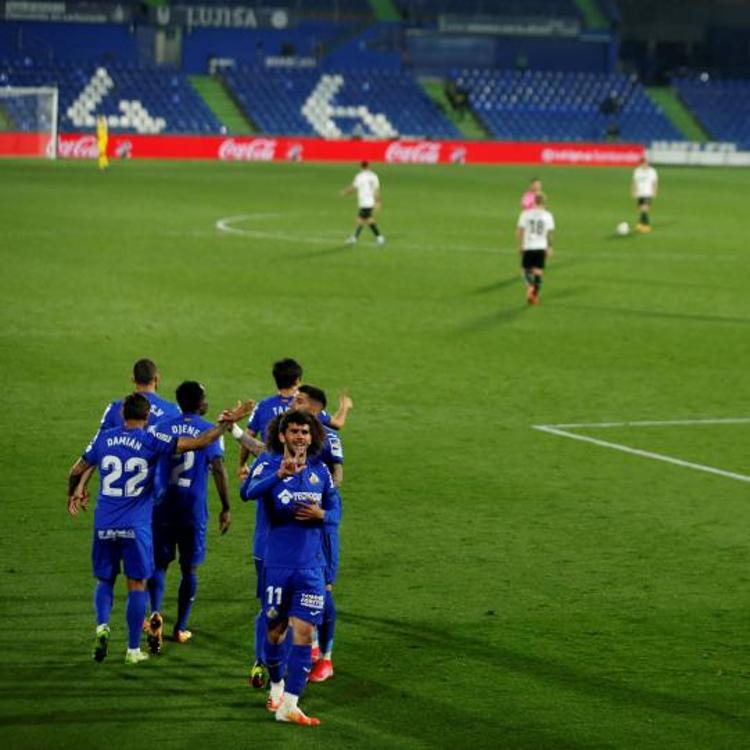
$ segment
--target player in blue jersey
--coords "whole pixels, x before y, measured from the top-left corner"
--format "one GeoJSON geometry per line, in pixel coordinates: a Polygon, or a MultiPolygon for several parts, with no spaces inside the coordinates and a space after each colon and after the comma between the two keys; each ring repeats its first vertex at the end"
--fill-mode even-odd
{"type": "MultiPolygon", "coordinates": [[[[266,428],[273,418],[285,412],[292,407],[294,397],[301,382],[303,368],[295,359],[287,358],[274,363],[272,372],[277,388],[277,393],[260,401],[249,418],[246,433],[257,440],[264,441],[266,428]]],[[[345,426],[348,414],[353,406],[353,402],[347,391],[340,393],[338,409],[332,417],[324,410],[317,416],[324,426],[340,430],[345,426]]],[[[243,481],[247,476],[247,462],[250,454],[258,455],[250,445],[240,441],[238,477],[243,481]]]]}
{"type": "MultiPolygon", "coordinates": [[[[143,358],[134,363],[131,379],[134,385],[134,392],[140,393],[148,399],[150,404],[150,410],[147,425],[151,426],[163,418],[179,416],[180,412],[176,405],[162,398],[157,394],[160,378],[156,364],[152,360],[143,358]]],[[[111,402],[105,409],[100,422],[99,431],[123,426],[122,408],[123,399],[118,399],[111,402]]],[[[154,480],[157,498],[162,494],[166,486],[166,477],[162,476],[162,471],[158,470],[154,480]]],[[[92,469],[82,477],[82,484],[88,483],[92,469]]]]}
{"type": "Polygon", "coordinates": [[[101,662],[107,655],[110,633],[109,622],[113,601],[114,582],[122,564],[127,581],[128,595],[126,615],[129,635],[125,663],[135,664],[147,658],[139,646],[146,605],[146,581],[153,574],[152,521],[154,468],[160,457],[199,450],[222,435],[233,421],[242,416],[242,409],[222,413],[221,423],[193,439],[166,434],[157,429],[152,432],[146,430],[151,404],[143,394],[134,393],[122,400],[123,426],[97,432],[96,436],[70,470],[68,482],[68,512],[74,516],[88,505],[84,475],[90,476],[89,468],[96,467],[100,473],[100,485],[94,519],[94,537],[92,551],[93,572],[98,581],[95,592],[95,603],[97,626],[93,658],[101,662]]]}
{"type": "MultiPolygon", "coordinates": [[[[172,639],[178,643],[187,643],[193,635],[187,626],[197,589],[197,567],[205,560],[208,517],[208,473],[211,471],[222,508],[219,517],[219,530],[223,535],[228,530],[231,522],[227,477],[224,461],[223,439],[219,439],[199,451],[191,451],[168,459],[169,479],[164,496],[154,509],[153,524],[155,571],[148,583],[151,603],[151,613],[147,637],[150,651],[155,654],[162,649],[163,618],[161,614],[168,565],[175,559],[178,550],[181,578],[178,593],[178,612],[172,639]]],[[[161,420],[158,424],[158,431],[168,435],[196,437],[213,425],[203,418],[208,408],[204,387],[196,381],[185,381],[176,389],[176,398],[182,412],[180,417],[161,420]]]]}
{"type": "Polygon", "coordinates": [[[324,436],[321,424],[310,414],[292,409],[271,422],[267,435],[269,451],[258,457],[241,488],[241,496],[244,500],[253,499],[263,504],[268,527],[263,573],[263,605],[267,621],[265,656],[271,681],[267,707],[279,721],[315,726],[320,720],[305,715],[297,705],[312,667],[311,649],[315,626],[320,624],[325,598],[325,558],[323,552],[324,524],[336,524],[340,517],[340,505],[332,478],[324,463],[317,457],[323,446],[324,436]],[[292,644],[288,650],[283,643],[290,628],[292,644]]]}
{"type": "MultiPolygon", "coordinates": [[[[274,362],[272,373],[277,389],[277,393],[260,401],[249,418],[247,429],[244,436],[232,433],[240,443],[238,476],[243,481],[248,475],[247,461],[250,455],[258,456],[263,449],[262,442],[265,438],[265,432],[271,420],[290,409],[303,374],[303,367],[291,357],[274,362]]],[[[261,607],[255,621],[255,661],[250,672],[249,682],[254,688],[264,688],[266,683],[266,674],[262,652],[266,629],[261,600],[261,607]]],[[[348,413],[354,404],[346,392],[340,395],[339,407],[333,418],[324,411],[320,413],[319,418],[322,423],[340,430],[345,424],[348,413]]],[[[263,521],[261,517],[262,512],[259,508],[256,512],[256,527],[254,547],[254,559],[259,599],[263,560],[257,553],[265,543],[263,521]]]]}
{"type": "MultiPolygon", "coordinates": [[[[264,440],[267,427],[274,418],[285,412],[291,407],[296,390],[301,381],[303,370],[301,365],[294,359],[286,358],[273,363],[272,373],[277,389],[277,393],[259,401],[249,418],[246,432],[249,437],[260,441],[264,440]]],[[[253,556],[256,570],[256,589],[261,606],[255,621],[255,661],[251,669],[249,681],[252,686],[260,689],[264,687],[266,682],[266,673],[264,668],[263,647],[266,626],[264,621],[260,587],[262,579],[263,560],[261,551],[265,546],[265,529],[262,516],[263,511],[259,507],[256,512],[253,556]]],[[[247,461],[251,452],[258,455],[263,446],[257,442],[260,450],[256,452],[243,441],[240,443],[238,476],[243,481],[248,475],[247,461]]]]}
{"type": "MultiPolygon", "coordinates": [[[[160,378],[156,364],[151,359],[140,359],[134,364],[132,379],[135,388],[135,392],[140,393],[147,398],[150,404],[150,410],[148,418],[148,425],[152,425],[162,419],[180,416],[180,411],[176,405],[160,397],[157,393],[160,378]]],[[[101,420],[100,429],[104,430],[123,425],[122,408],[122,400],[115,400],[106,407],[101,420]]]]}
{"type": "MultiPolygon", "coordinates": [[[[333,677],[332,651],[336,624],[336,609],[333,594],[333,585],[337,577],[339,558],[339,547],[338,524],[324,524],[324,552],[326,560],[325,575],[326,590],[323,616],[321,624],[317,630],[317,638],[314,642],[312,656],[314,665],[309,677],[309,682],[321,682],[333,677]]],[[[337,432],[324,426],[325,440],[320,457],[331,473],[335,486],[339,489],[343,481],[343,471],[344,455],[341,440],[337,432]]],[[[317,417],[324,411],[327,404],[326,394],[323,390],[311,385],[304,384],[300,386],[294,400],[294,408],[317,417]]]]}

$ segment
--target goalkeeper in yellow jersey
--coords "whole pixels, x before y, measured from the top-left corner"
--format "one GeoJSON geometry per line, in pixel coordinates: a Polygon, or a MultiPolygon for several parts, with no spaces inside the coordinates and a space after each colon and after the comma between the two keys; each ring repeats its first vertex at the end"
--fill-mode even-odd
{"type": "Polygon", "coordinates": [[[98,115],[96,121],[97,148],[98,154],[98,166],[100,170],[105,170],[109,167],[109,162],[107,154],[108,136],[107,118],[103,115],[98,115]]]}

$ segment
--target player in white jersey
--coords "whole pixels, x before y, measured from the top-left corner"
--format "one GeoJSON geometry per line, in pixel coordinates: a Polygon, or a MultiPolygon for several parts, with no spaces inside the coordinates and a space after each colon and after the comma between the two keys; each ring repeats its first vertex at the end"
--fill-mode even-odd
{"type": "Polygon", "coordinates": [[[639,214],[639,220],[635,230],[646,234],[651,231],[649,212],[652,200],[657,196],[658,188],[658,176],[655,168],[650,165],[645,156],[638,167],[634,170],[632,183],[631,194],[637,202],[639,214]]]}
{"type": "Polygon", "coordinates": [[[524,279],[527,286],[527,303],[535,305],[539,304],[539,295],[547,257],[553,254],[552,241],[555,224],[553,216],[546,208],[546,200],[543,193],[538,193],[535,198],[535,207],[522,211],[518,219],[516,232],[524,279]]]}
{"type": "Polygon", "coordinates": [[[385,240],[376,223],[372,212],[381,207],[380,182],[377,174],[369,168],[369,162],[362,160],[360,170],[355,177],[352,183],[341,191],[341,195],[347,195],[357,191],[358,207],[357,225],[353,234],[345,242],[350,245],[356,243],[364,226],[369,226],[375,236],[376,242],[380,245],[384,244],[385,240]]]}

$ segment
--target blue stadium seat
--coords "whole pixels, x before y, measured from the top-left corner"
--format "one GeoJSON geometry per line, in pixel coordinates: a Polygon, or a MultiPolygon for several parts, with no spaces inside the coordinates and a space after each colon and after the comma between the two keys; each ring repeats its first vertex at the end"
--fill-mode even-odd
{"type": "Polygon", "coordinates": [[[344,73],[314,69],[294,70],[264,70],[241,68],[223,72],[225,82],[246,115],[264,132],[276,134],[343,136],[387,137],[404,136],[455,139],[462,136],[427,96],[411,75],[402,72],[353,70],[344,73]]]}
{"type": "MultiPolygon", "coordinates": [[[[61,62],[53,64],[41,63],[27,59],[0,61],[0,85],[23,86],[57,86],[59,91],[59,130],[63,132],[94,128],[94,115],[101,114],[107,116],[110,129],[115,132],[134,133],[222,133],[224,127],[182,74],[171,70],[116,63],[101,65],[61,62]]],[[[8,114],[16,127],[27,129],[34,126],[30,118],[11,103],[8,114]]]]}
{"type": "Polygon", "coordinates": [[[697,119],[714,140],[725,142],[732,142],[745,149],[750,149],[750,81],[737,79],[714,79],[706,76],[692,78],[676,79],[672,81],[682,100],[691,110],[697,119]]]}
{"type": "Polygon", "coordinates": [[[601,141],[616,134],[621,141],[646,142],[654,140],[683,140],[683,136],[648,97],[643,87],[635,77],[622,74],[601,74],[584,72],[504,71],[460,69],[452,72],[451,77],[459,87],[467,91],[472,109],[493,137],[502,139],[548,141],[601,141]],[[618,104],[618,112],[606,114],[602,110],[602,103],[613,96],[618,104]]]}

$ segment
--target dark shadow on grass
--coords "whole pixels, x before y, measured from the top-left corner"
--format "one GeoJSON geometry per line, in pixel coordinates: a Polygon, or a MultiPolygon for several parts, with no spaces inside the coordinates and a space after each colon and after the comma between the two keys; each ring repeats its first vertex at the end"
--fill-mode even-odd
{"type": "MultiPolygon", "coordinates": [[[[492,311],[459,327],[459,333],[477,333],[512,322],[524,315],[533,315],[537,308],[528,305],[523,298],[523,288],[518,291],[518,302],[516,306],[503,308],[492,311]]],[[[557,301],[576,296],[581,292],[579,288],[570,288],[559,290],[547,290],[543,287],[541,301],[541,306],[555,305],[557,301]]]]}
{"type": "Polygon", "coordinates": [[[485,294],[501,290],[510,286],[517,285],[520,289],[522,286],[522,279],[520,274],[503,279],[498,280],[490,284],[479,287],[472,292],[475,294],[485,294]]]}
{"type": "Polygon", "coordinates": [[[333,246],[327,247],[321,249],[297,253],[287,253],[281,256],[279,260],[289,260],[310,259],[326,257],[340,255],[351,251],[357,247],[355,246],[338,244],[333,246]]]}
{"type": "Polygon", "coordinates": [[[502,325],[510,323],[527,313],[527,305],[519,303],[517,306],[513,307],[496,310],[475,320],[470,321],[459,327],[459,333],[478,333],[502,325]]]}
{"type": "Polygon", "coordinates": [[[434,628],[429,622],[411,623],[388,618],[382,618],[339,611],[342,618],[357,623],[368,624],[371,628],[392,630],[411,643],[421,643],[437,649],[444,647],[446,642],[451,643],[453,650],[469,658],[491,663],[499,669],[537,678],[595,698],[604,698],[624,706],[637,706],[678,716],[704,715],[750,732],[750,719],[730,713],[723,709],[681,696],[670,695],[628,686],[613,679],[606,679],[558,662],[540,658],[528,653],[521,653],[502,646],[493,646],[489,648],[483,639],[471,639],[459,633],[434,628]]]}
{"type": "MultiPolygon", "coordinates": [[[[481,715],[461,696],[450,702],[432,699],[421,686],[425,677],[391,684],[338,669],[334,682],[307,687],[303,704],[309,713],[321,716],[326,728],[358,732],[362,746],[385,747],[395,737],[410,745],[432,747],[455,747],[468,737],[468,746],[475,748],[516,748],[520,750],[557,749],[594,750],[592,745],[566,739],[533,724],[504,718],[502,714],[481,715]],[[394,709],[379,712],[370,710],[373,700],[394,709]],[[367,713],[364,725],[361,710],[367,713]]],[[[0,717],[0,728],[9,731],[46,725],[53,728],[62,747],[85,726],[96,732],[109,732],[111,727],[131,722],[136,715],[139,722],[156,725],[168,736],[179,736],[181,727],[195,729],[214,721],[250,726],[274,723],[265,707],[265,691],[253,691],[244,684],[229,680],[217,689],[215,672],[205,679],[192,680],[184,674],[168,675],[157,665],[150,663],[128,671],[122,664],[103,676],[106,682],[95,686],[97,711],[81,711],[80,706],[68,708],[66,694],[50,699],[42,706],[0,717]]],[[[77,689],[82,693],[93,688],[91,681],[81,682],[77,689]]],[[[48,683],[44,672],[40,670],[37,691],[48,683]]],[[[28,682],[29,698],[33,698],[35,682],[32,677],[28,682]]],[[[401,633],[390,627],[392,637],[401,638],[401,633]]],[[[70,681],[62,681],[68,691],[72,688],[70,681]]],[[[71,677],[76,670],[69,668],[71,677]]]]}
{"type": "Polygon", "coordinates": [[[701,315],[689,313],[670,312],[651,310],[592,305],[563,305],[568,309],[573,309],[600,313],[602,312],[625,316],[661,319],[715,323],[750,324],[750,318],[712,315],[701,315]]]}

